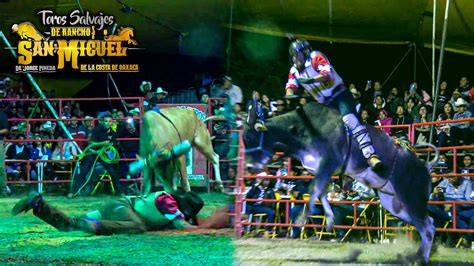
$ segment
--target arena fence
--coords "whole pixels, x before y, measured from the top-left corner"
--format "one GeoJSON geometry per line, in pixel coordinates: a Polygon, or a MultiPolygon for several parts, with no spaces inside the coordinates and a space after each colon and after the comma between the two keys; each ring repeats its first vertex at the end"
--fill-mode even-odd
{"type": "MultiPolygon", "coordinates": [[[[15,139],[4,139],[7,145],[21,142],[28,143],[40,142],[43,143],[58,143],[60,158],[55,160],[51,159],[45,160],[41,159],[35,160],[23,160],[5,159],[6,166],[14,164],[20,164],[24,172],[20,173],[23,180],[8,180],[6,184],[30,184],[71,183],[72,172],[77,161],[77,158],[69,159],[64,159],[64,143],[82,142],[87,143],[90,139],[44,139],[38,140],[33,137],[31,133],[33,124],[41,124],[46,122],[57,123],[60,121],[66,122],[75,121],[79,122],[86,121],[91,121],[95,125],[100,118],[78,118],[72,119],[64,118],[63,108],[66,102],[78,102],[82,104],[89,104],[98,105],[106,102],[118,101],[122,102],[126,101],[137,106],[140,110],[139,117],[136,121],[139,132],[141,132],[142,121],[141,119],[144,113],[143,105],[144,97],[124,97],[120,98],[116,97],[114,98],[63,98],[41,99],[18,99],[16,98],[4,99],[4,101],[11,102],[24,102],[28,103],[33,102],[37,103],[47,101],[51,102],[56,108],[60,119],[48,118],[12,118],[8,119],[11,124],[24,123],[25,127],[23,134],[27,137],[23,140],[15,139]],[[69,177],[58,180],[50,180],[46,178],[42,180],[32,180],[30,173],[34,164],[40,163],[61,164],[65,166],[65,170],[58,170],[54,172],[57,173],[69,175],[69,177]]],[[[139,175],[137,178],[121,179],[122,182],[139,182],[143,179],[139,175]]],[[[213,179],[211,171],[212,167],[207,167],[205,175],[205,180],[213,179]]],[[[117,141],[138,141],[140,138],[118,138],[117,141]]],[[[162,108],[176,106],[188,106],[185,104],[163,104],[162,108]]],[[[125,162],[134,161],[135,159],[120,158],[119,162],[125,162]]],[[[125,120],[128,118],[113,118],[114,121],[125,120]]],[[[212,110],[206,110],[206,114],[212,114],[212,110]]],[[[209,181],[205,185],[210,189],[209,181]]],[[[104,111],[108,108],[103,107],[104,111]]],[[[108,104],[103,106],[110,106],[108,104]]]]}

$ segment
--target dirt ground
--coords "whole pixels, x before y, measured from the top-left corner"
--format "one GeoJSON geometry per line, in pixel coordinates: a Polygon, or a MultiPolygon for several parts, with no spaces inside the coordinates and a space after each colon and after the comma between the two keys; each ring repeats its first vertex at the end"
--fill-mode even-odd
{"type": "MultiPolygon", "coordinates": [[[[403,262],[397,259],[397,254],[409,254],[416,251],[418,247],[417,244],[410,242],[404,237],[400,236],[395,243],[385,244],[334,243],[328,241],[308,240],[278,239],[240,239],[234,241],[236,256],[236,261],[241,265],[306,265],[353,264],[371,265],[388,264],[397,265],[403,262]],[[352,255],[359,251],[361,252],[356,261],[349,259],[352,255]]],[[[439,246],[434,254],[431,255],[430,265],[474,265],[474,252],[469,249],[455,249],[439,246]]]]}
{"type": "MultiPolygon", "coordinates": [[[[58,263],[62,264],[81,263],[93,264],[102,263],[148,265],[152,264],[167,265],[186,265],[192,263],[198,265],[210,264],[215,265],[232,265],[234,251],[231,237],[228,232],[212,230],[180,233],[166,231],[135,235],[93,236],[80,232],[59,232],[36,217],[30,212],[13,217],[10,213],[11,208],[21,198],[17,197],[0,198],[0,264],[10,263],[17,264],[43,264],[58,263]]],[[[52,204],[70,215],[80,215],[96,208],[102,202],[106,201],[110,197],[88,197],[69,200],[62,196],[46,196],[45,198],[52,204]]],[[[215,209],[226,204],[227,199],[220,194],[202,194],[206,204],[200,215],[207,216],[215,209]]]]}

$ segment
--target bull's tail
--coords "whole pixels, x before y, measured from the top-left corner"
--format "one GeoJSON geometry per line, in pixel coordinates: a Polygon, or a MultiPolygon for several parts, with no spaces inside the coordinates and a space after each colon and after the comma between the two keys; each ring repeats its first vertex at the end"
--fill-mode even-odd
{"type": "Polygon", "coordinates": [[[433,167],[438,161],[440,156],[440,153],[436,146],[430,143],[422,143],[418,145],[416,145],[417,149],[419,147],[427,147],[432,148],[435,152],[435,158],[429,162],[426,163],[426,167],[430,172],[433,167]]]}

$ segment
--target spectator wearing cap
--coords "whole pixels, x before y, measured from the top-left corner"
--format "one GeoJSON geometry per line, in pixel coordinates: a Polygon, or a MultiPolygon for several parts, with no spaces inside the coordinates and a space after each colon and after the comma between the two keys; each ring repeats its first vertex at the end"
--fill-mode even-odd
{"type": "Polygon", "coordinates": [[[92,116],[85,116],[84,118],[87,120],[83,120],[82,123],[83,126],[86,130],[87,134],[86,138],[89,139],[90,139],[91,134],[94,127],[93,124],[94,124],[92,116]]]}
{"type": "Polygon", "coordinates": [[[61,114],[63,118],[70,119],[72,117],[71,110],[70,106],[69,105],[65,105],[63,108],[62,113],[63,114],[61,114]]]}
{"type": "Polygon", "coordinates": [[[228,95],[231,102],[231,106],[232,106],[236,103],[242,103],[243,99],[243,96],[242,91],[240,87],[232,83],[232,78],[229,76],[224,76],[223,81],[223,85],[222,87],[226,95],[227,94],[228,95]]]}
{"type": "Polygon", "coordinates": [[[129,114],[131,114],[134,119],[139,119],[140,117],[140,111],[138,107],[136,108],[135,108],[131,110],[130,110],[129,114]]]}
{"type": "Polygon", "coordinates": [[[5,144],[4,139],[8,136],[10,127],[9,125],[8,118],[5,112],[4,113],[4,108],[5,106],[3,102],[0,102],[0,197],[9,194],[9,189],[6,183],[7,180],[5,162],[5,144]]]}
{"type": "Polygon", "coordinates": [[[154,104],[163,103],[164,99],[168,96],[168,92],[164,90],[163,89],[162,87],[158,87],[154,93],[154,94],[156,97],[156,103],[154,104]]]}
{"type": "Polygon", "coordinates": [[[152,96],[150,99],[146,99],[144,102],[145,111],[146,110],[151,110],[157,108],[159,109],[158,103],[159,104],[163,103],[168,94],[168,92],[164,90],[163,89],[162,87],[158,87],[152,94],[152,96]]]}
{"type": "Polygon", "coordinates": [[[147,93],[151,92],[152,88],[152,83],[148,81],[142,81],[142,83],[140,85],[140,90],[143,94],[147,94],[147,93]]]}
{"type": "MultiPolygon", "coordinates": [[[[470,122],[461,122],[457,123],[450,123],[451,128],[450,131],[450,142],[452,146],[459,146],[459,139],[463,138],[462,139],[464,145],[470,145],[471,136],[470,138],[471,131],[469,130],[470,122]]],[[[472,118],[472,113],[466,110],[467,102],[463,99],[459,97],[454,104],[457,108],[457,112],[454,114],[453,119],[459,119],[472,118]]]]}
{"type": "MultiPolygon", "coordinates": [[[[142,81],[142,82],[139,87],[140,91],[143,93],[145,100],[144,98],[144,103],[148,103],[153,97],[152,87],[152,83],[148,81],[142,81]]],[[[127,108],[134,108],[139,107],[139,103],[138,102],[132,103],[127,103],[123,102],[127,108]]]]}
{"type": "Polygon", "coordinates": [[[11,83],[11,79],[9,77],[5,77],[4,79],[0,81],[0,89],[4,89],[2,88],[8,89],[11,83]]]}

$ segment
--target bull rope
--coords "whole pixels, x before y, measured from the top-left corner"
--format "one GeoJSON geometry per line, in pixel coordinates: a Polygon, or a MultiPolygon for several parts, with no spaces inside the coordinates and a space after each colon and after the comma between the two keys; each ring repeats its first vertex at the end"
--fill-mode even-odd
{"type": "MultiPolygon", "coordinates": [[[[182,179],[183,175],[181,171],[181,164],[178,157],[174,160],[170,160],[171,166],[172,167],[165,167],[159,170],[164,174],[162,175],[167,176],[167,174],[171,174],[172,185],[174,180],[174,175],[173,173],[177,171],[182,179]]],[[[164,114],[158,109],[159,110],[153,109],[152,110],[160,115],[171,124],[177,133],[179,139],[179,143],[183,142],[182,141],[182,138],[179,131],[174,123],[164,114]]],[[[172,149],[172,145],[170,145],[170,149],[172,149]]],[[[163,146],[165,146],[170,143],[168,143],[163,146]]],[[[154,178],[158,178],[160,177],[156,177],[154,178]]]]}
{"type": "Polygon", "coordinates": [[[156,112],[159,114],[169,122],[173,127],[176,131],[179,138],[180,143],[182,142],[182,138],[179,131],[173,122],[165,115],[160,111],[159,112],[155,111],[156,112]]]}

